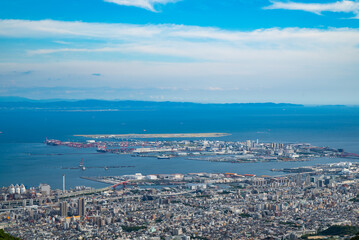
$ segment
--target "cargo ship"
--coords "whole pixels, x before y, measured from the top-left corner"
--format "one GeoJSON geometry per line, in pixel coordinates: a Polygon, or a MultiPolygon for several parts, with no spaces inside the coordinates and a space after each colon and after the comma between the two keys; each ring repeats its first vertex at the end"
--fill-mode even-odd
{"type": "Polygon", "coordinates": [[[52,146],[57,146],[61,145],[61,141],[52,139],[46,139],[46,144],[52,146]]]}
{"type": "Polygon", "coordinates": [[[97,152],[104,153],[108,152],[107,151],[106,146],[105,145],[101,145],[103,146],[99,146],[97,149],[97,152]]]}

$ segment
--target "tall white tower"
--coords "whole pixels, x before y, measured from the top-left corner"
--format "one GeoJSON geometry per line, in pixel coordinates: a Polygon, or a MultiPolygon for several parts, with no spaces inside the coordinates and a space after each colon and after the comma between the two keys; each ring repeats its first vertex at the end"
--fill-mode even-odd
{"type": "Polygon", "coordinates": [[[63,174],[63,193],[65,193],[65,174],[63,174]]]}

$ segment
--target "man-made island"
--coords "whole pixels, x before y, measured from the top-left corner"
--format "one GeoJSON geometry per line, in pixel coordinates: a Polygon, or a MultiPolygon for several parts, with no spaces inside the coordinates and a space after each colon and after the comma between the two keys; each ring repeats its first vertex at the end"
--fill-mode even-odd
{"type": "MultiPolygon", "coordinates": [[[[219,162],[244,163],[253,162],[290,161],[307,161],[314,158],[322,157],[345,158],[350,158],[359,159],[359,154],[345,152],[344,149],[336,149],[329,147],[322,147],[314,146],[308,143],[286,143],[264,142],[249,140],[243,142],[239,141],[231,141],[199,139],[154,140],[148,139],[143,140],[127,138],[106,140],[107,139],[95,140],[92,134],[90,139],[85,142],[65,142],[53,139],[46,139],[46,145],[57,146],[61,145],[76,148],[95,148],[97,153],[130,154],[134,157],[155,157],[159,159],[167,159],[179,157],[186,158],[189,160],[219,162]]],[[[174,134],[163,134],[166,136],[174,136],[174,134]]],[[[178,135],[189,135],[187,134],[175,134],[178,135]]],[[[153,136],[156,134],[148,135],[153,136]]]]}
{"type": "Polygon", "coordinates": [[[99,138],[118,138],[116,139],[125,138],[200,138],[219,137],[228,136],[232,134],[224,133],[179,133],[175,134],[101,134],[81,135],[73,135],[77,137],[94,138],[98,139],[99,138]]]}

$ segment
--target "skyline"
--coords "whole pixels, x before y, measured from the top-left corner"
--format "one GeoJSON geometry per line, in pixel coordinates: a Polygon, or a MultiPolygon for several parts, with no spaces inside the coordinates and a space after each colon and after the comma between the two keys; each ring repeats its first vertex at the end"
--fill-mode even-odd
{"type": "Polygon", "coordinates": [[[281,102],[305,104],[336,104],[359,105],[359,100],[357,96],[359,67],[359,1],[276,1],[258,0],[249,2],[230,0],[223,2],[196,0],[132,0],[53,1],[49,3],[43,0],[29,2],[19,1],[1,1],[0,6],[0,75],[0,96],[16,96],[37,99],[63,98],[68,99],[86,99],[90,98],[112,100],[178,101],[211,103],[270,102],[281,102]]]}

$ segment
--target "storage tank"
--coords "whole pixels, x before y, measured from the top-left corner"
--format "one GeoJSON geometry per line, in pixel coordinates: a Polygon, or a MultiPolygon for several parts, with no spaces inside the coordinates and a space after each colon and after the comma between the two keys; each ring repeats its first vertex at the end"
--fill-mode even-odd
{"type": "Polygon", "coordinates": [[[15,188],[13,184],[12,183],[9,187],[9,192],[10,194],[14,194],[15,192],[15,188]]]}
{"type": "Polygon", "coordinates": [[[25,194],[26,193],[26,189],[24,185],[22,183],[20,187],[20,192],[21,194],[25,194]]]}
{"type": "Polygon", "coordinates": [[[20,194],[20,187],[17,183],[15,186],[15,192],[16,194],[20,194]]]}

